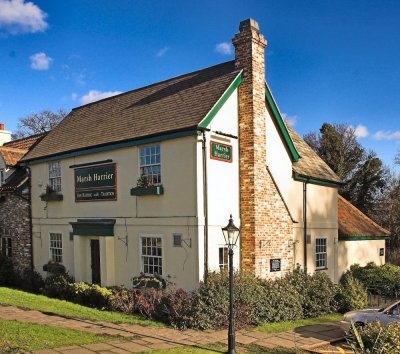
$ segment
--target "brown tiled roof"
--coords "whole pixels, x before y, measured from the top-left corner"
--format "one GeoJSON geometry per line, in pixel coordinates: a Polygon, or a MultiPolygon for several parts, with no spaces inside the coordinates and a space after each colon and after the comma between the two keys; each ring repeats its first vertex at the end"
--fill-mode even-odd
{"type": "Polygon", "coordinates": [[[300,155],[299,161],[293,163],[293,171],[300,175],[337,183],[341,183],[341,180],[335,173],[295,131],[293,128],[286,124],[289,134],[296,148],[300,155]]]}
{"type": "Polygon", "coordinates": [[[351,236],[369,236],[373,237],[380,236],[389,236],[390,232],[380,226],[364,214],[358,209],[343,197],[339,195],[338,198],[338,213],[339,233],[339,237],[343,238],[351,236]]]}
{"type": "Polygon", "coordinates": [[[33,135],[23,138],[11,141],[3,144],[3,146],[11,148],[26,150],[30,149],[46,135],[49,133],[45,132],[43,133],[33,135]]]}
{"type": "Polygon", "coordinates": [[[119,142],[127,141],[165,133],[195,128],[212,108],[239,73],[235,69],[233,61],[191,73],[187,74],[142,88],[131,91],[83,106],[75,109],[34,148],[27,154],[24,160],[29,160],[51,155],[119,142]]]}
{"type": "Polygon", "coordinates": [[[26,154],[28,150],[24,150],[6,147],[4,146],[0,146],[0,155],[3,159],[6,165],[11,167],[16,165],[22,157],[26,154]]]}

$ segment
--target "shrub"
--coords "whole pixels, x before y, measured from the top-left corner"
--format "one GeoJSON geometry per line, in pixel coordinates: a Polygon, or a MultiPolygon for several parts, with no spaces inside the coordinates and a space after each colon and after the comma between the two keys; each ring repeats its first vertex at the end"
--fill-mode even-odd
{"type": "Polygon", "coordinates": [[[74,295],[71,301],[85,306],[92,307],[100,309],[105,309],[110,308],[110,304],[112,300],[112,291],[106,288],[104,288],[96,284],[90,284],[82,282],[72,284],[72,288],[74,292],[74,295]]]}
{"type": "Polygon", "coordinates": [[[1,254],[0,255],[0,286],[14,286],[17,284],[18,280],[18,275],[14,270],[12,259],[1,254]]]}
{"type": "Polygon", "coordinates": [[[67,274],[57,274],[50,276],[45,279],[45,283],[42,291],[43,295],[64,300],[70,301],[74,298],[75,294],[73,283],[74,283],[74,278],[67,274]]]}
{"type": "Polygon", "coordinates": [[[25,269],[22,273],[21,278],[20,276],[18,287],[22,290],[29,292],[36,293],[36,294],[40,293],[44,285],[44,281],[41,275],[37,272],[33,270],[27,269],[25,269]]]}
{"type": "Polygon", "coordinates": [[[356,354],[373,354],[377,353],[384,354],[396,354],[400,352],[400,323],[393,323],[385,327],[379,322],[372,323],[368,323],[362,328],[357,328],[352,324],[353,335],[347,337],[346,339],[356,354]]]}
{"type": "Polygon", "coordinates": [[[366,288],[374,294],[391,297],[396,297],[400,291],[400,266],[390,264],[386,264],[379,266],[372,262],[363,267],[362,267],[357,264],[351,266],[349,271],[344,274],[346,275],[349,273],[355,278],[359,280],[366,288]]]}
{"type": "Polygon", "coordinates": [[[367,291],[363,285],[360,281],[356,279],[349,273],[341,278],[337,293],[335,297],[336,303],[337,301],[338,311],[342,313],[349,311],[360,309],[367,307],[368,303],[368,295],[367,291]]]}

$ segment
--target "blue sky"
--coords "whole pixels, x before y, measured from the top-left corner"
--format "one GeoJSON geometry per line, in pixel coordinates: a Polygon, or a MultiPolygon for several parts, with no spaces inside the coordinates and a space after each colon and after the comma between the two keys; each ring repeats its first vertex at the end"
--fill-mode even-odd
{"type": "Polygon", "coordinates": [[[395,153],[400,150],[400,25],[400,1],[313,1],[309,0],[275,1],[262,0],[200,1],[140,1],[130,0],[106,1],[0,0],[0,122],[4,122],[8,130],[15,130],[18,118],[34,111],[63,108],[67,110],[92,100],[139,87],[171,77],[233,59],[233,53],[230,44],[241,20],[251,17],[258,21],[262,32],[268,41],[267,54],[267,80],[281,109],[300,134],[318,130],[324,122],[347,123],[357,128],[360,141],[365,147],[375,150],[387,165],[392,165],[395,153]]]}

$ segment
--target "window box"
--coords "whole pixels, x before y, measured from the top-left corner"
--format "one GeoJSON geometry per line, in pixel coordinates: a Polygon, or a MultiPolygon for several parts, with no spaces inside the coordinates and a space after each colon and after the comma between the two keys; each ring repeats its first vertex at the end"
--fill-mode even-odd
{"type": "Polygon", "coordinates": [[[40,197],[42,201],[47,201],[45,202],[54,201],[62,201],[63,199],[63,195],[59,193],[52,193],[50,194],[42,194],[40,197]]]}
{"type": "Polygon", "coordinates": [[[59,263],[52,262],[46,263],[48,264],[43,265],[43,270],[52,274],[65,274],[66,272],[65,266],[59,263]]]}
{"type": "Polygon", "coordinates": [[[159,186],[155,186],[139,187],[135,187],[131,189],[131,195],[134,196],[154,195],[162,195],[164,192],[163,186],[161,185],[159,186]]]}

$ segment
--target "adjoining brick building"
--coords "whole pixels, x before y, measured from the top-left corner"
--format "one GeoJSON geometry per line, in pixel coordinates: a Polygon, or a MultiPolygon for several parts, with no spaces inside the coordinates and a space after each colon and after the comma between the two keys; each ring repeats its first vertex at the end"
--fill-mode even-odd
{"type": "Polygon", "coordinates": [[[40,272],[49,260],[63,264],[76,279],[106,285],[129,284],[132,277],[140,273],[159,274],[188,289],[196,287],[206,271],[227,268],[227,252],[221,230],[227,223],[230,213],[241,228],[240,244],[235,252],[235,268],[264,278],[281,276],[299,264],[309,272],[324,271],[336,282],[340,276],[338,238],[338,188],[341,182],[335,174],[295,132],[286,125],[265,79],[265,41],[256,21],[249,19],[241,23],[233,41],[235,48],[235,60],[177,77],[76,108],[22,159],[31,168],[32,225],[34,265],[40,272]]]}
{"type": "MultiPolygon", "coordinates": [[[[11,257],[16,270],[21,271],[32,268],[31,214],[30,195],[30,187],[29,170],[19,164],[20,159],[46,134],[39,134],[25,138],[12,141],[9,139],[4,139],[3,144],[0,148],[0,171],[2,178],[0,181],[0,251],[4,256],[11,257]]],[[[8,137],[11,138],[11,133],[4,130],[4,124],[0,124],[0,133],[6,132],[8,137]]]]}

